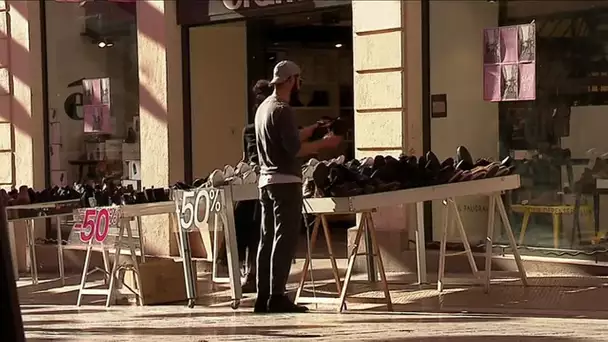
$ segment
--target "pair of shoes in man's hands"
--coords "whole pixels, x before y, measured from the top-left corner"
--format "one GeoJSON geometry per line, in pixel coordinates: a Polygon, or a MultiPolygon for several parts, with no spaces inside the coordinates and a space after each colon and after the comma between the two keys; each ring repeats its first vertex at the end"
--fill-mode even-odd
{"type": "Polygon", "coordinates": [[[240,162],[235,166],[227,165],[222,169],[217,169],[210,173],[208,177],[196,179],[192,184],[186,184],[182,182],[176,183],[173,187],[173,189],[180,190],[188,190],[201,187],[218,187],[230,185],[256,184],[259,177],[259,167],[256,165],[251,165],[244,162],[240,162]]]}
{"type": "Polygon", "coordinates": [[[432,151],[420,157],[403,155],[398,158],[390,156],[380,156],[344,161],[343,157],[328,161],[320,162],[312,160],[303,167],[303,197],[346,197],[412,188],[506,176],[512,173],[514,169],[513,162],[509,156],[501,161],[494,161],[484,158],[474,160],[468,150],[461,145],[457,150],[456,157],[440,161],[432,151]]]}
{"type": "Polygon", "coordinates": [[[341,117],[337,117],[339,118],[331,119],[319,120],[317,123],[318,127],[314,131],[308,141],[314,141],[319,140],[329,134],[340,136],[345,136],[352,125],[345,119],[341,117]]]}

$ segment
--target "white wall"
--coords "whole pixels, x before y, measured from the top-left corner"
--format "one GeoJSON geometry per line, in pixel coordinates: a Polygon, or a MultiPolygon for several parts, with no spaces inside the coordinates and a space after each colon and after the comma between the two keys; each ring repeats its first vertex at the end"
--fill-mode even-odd
{"type": "Polygon", "coordinates": [[[190,63],[191,81],[193,176],[197,178],[206,176],[214,169],[227,164],[236,164],[242,157],[242,130],[247,121],[248,106],[247,63],[247,33],[245,21],[232,23],[190,28],[190,63]]]}
{"type": "MultiPolygon", "coordinates": [[[[447,1],[433,0],[430,5],[430,24],[431,94],[447,94],[447,118],[431,118],[431,147],[440,159],[455,156],[456,148],[460,145],[466,146],[474,157],[498,157],[498,104],[484,102],[482,98],[483,90],[482,58],[483,28],[498,26],[498,5],[481,1],[447,1]]],[[[486,212],[472,212],[465,210],[462,214],[471,241],[482,240],[487,219],[487,199],[468,198],[460,200],[460,205],[470,204],[485,205],[486,212]]],[[[434,203],[433,210],[434,238],[439,240],[441,225],[441,207],[439,203],[434,203]]],[[[451,240],[459,239],[457,235],[452,235],[451,240]]]]}

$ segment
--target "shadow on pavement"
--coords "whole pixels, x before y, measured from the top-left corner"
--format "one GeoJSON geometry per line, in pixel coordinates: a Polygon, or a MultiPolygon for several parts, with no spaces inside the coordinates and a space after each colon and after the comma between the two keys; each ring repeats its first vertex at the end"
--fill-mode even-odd
{"type": "MultiPolygon", "coordinates": [[[[383,318],[372,318],[356,320],[348,320],[348,324],[371,324],[394,323],[408,323],[412,324],[421,323],[460,323],[467,322],[465,323],[484,322],[491,323],[496,322],[507,321],[512,319],[508,317],[492,316],[461,316],[457,315],[453,316],[431,317],[416,317],[415,315],[403,317],[403,315],[394,315],[394,316],[383,318]]],[[[386,313],[386,315],[390,315],[390,313],[386,313]]]]}
{"type": "Polygon", "coordinates": [[[125,328],[118,327],[98,328],[48,328],[50,329],[32,327],[27,329],[28,334],[36,333],[41,334],[47,334],[51,333],[55,336],[61,335],[70,336],[79,336],[85,340],[87,335],[110,336],[156,336],[161,335],[165,336],[169,335],[176,336],[219,336],[242,335],[254,335],[268,337],[303,338],[324,337],[320,334],[309,334],[297,331],[305,329],[331,329],[335,326],[319,325],[279,325],[275,326],[241,326],[219,327],[179,327],[172,328],[168,327],[160,328],[135,328],[131,327],[125,328]]]}
{"type": "Polygon", "coordinates": [[[377,340],[386,342],[399,341],[438,342],[489,342],[487,341],[496,342],[529,342],[547,341],[558,342],[580,342],[581,338],[571,338],[552,336],[529,336],[507,335],[486,335],[482,336],[441,336],[419,337],[402,337],[377,340]]]}

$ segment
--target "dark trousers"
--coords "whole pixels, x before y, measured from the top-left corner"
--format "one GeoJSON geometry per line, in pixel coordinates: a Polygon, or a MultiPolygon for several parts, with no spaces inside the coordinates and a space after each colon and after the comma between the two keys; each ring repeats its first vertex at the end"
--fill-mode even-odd
{"type": "Polygon", "coordinates": [[[257,252],[260,238],[261,224],[261,220],[260,205],[259,201],[253,200],[251,201],[242,201],[237,203],[235,207],[235,226],[239,257],[239,261],[246,261],[248,277],[256,276],[256,266],[257,252]],[[244,259],[247,254],[247,260],[244,259]]]}
{"type": "Polygon", "coordinates": [[[303,201],[301,183],[289,183],[287,184],[270,184],[260,189],[261,217],[262,215],[261,236],[258,250],[257,273],[257,282],[258,298],[266,296],[284,294],[293,259],[296,251],[300,231],[302,206],[303,201]]]}

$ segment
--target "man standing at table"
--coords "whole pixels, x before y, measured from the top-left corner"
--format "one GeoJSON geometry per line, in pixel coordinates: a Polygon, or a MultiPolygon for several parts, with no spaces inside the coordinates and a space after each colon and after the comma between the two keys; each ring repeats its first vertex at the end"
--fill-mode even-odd
{"type": "Polygon", "coordinates": [[[273,93],[257,109],[255,119],[255,128],[261,173],[259,183],[262,221],[260,242],[258,250],[257,273],[257,298],[253,312],[308,312],[306,307],[295,305],[285,294],[286,285],[297,246],[298,237],[300,230],[302,206],[302,180],[301,167],[298,158],[313,154],[324,148],[335,148],[342,139],[336,136],[329,136],[314,142],[307,142],[317,125],[298,130],[294,111],[289,104],[292,94],[297,92],[301,87],[300,69],[293,61],[281,61],[275,66],[271,83],[275,87],[273,93]]]}

